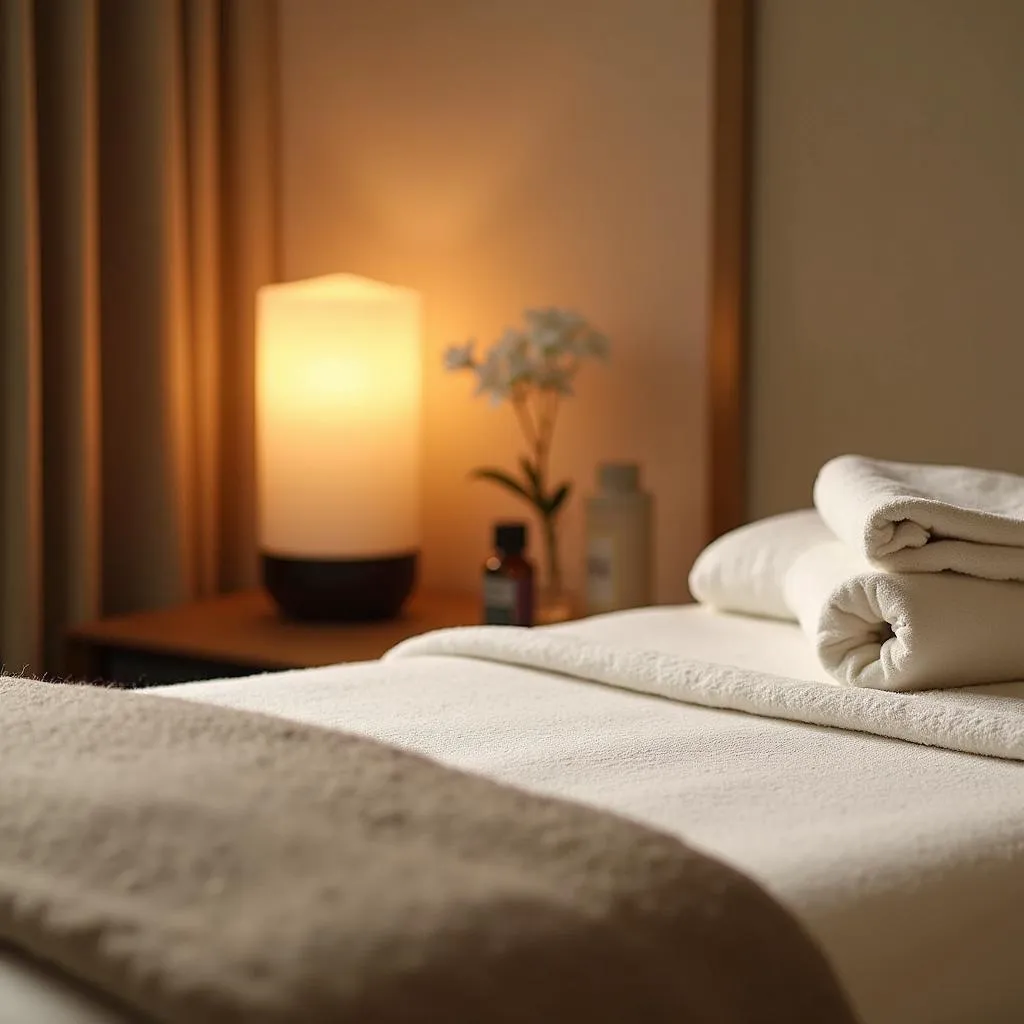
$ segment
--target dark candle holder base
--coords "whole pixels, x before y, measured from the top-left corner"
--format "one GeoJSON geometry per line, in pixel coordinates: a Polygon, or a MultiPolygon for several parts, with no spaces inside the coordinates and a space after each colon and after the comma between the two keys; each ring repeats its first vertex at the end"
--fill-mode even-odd
{"type": "Polygon", "coordinates": [[[418,554],[414,552],[406,555],[373,559],[301,559],[262,554],[262,573],[264,586],[286,617],[302,621],[349,622],[389,619],[397,616],[415,585],[418,554]]]}

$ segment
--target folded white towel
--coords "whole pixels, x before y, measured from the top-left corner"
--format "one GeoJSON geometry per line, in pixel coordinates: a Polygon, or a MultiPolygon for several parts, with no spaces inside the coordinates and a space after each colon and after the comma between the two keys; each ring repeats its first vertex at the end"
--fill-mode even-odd
{"type": "Polygon", "coordinates": [[[799,622],[826,671],[842,683],[894,691],[905,691],[1024,680],[1024,586],[945,573],[894,574],[876,571],[865,559],[832,536],[812,509],[754,523],[718,539],[699,556],[690,575],[690,590],[698,600],[722,610],[788,617],[799,622]]]}
{"type": "Polygon", "coordinates": [[[1024,580],[1024,477],[1000,472],[960,467],[905,464],[847,455],[831,460],[821,469],[814,487],[814,503],[824,521],[838,537],[881,569],[897,572],[935,572],[946,570],[993,580],[1024,580]]]}

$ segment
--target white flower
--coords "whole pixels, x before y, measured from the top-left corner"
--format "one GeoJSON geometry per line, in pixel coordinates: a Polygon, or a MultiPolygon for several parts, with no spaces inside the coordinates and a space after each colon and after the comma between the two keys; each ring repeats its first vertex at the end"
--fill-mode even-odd
{"type": "Polygon", "coordinates": [[[522,350],[527,346],[528,342],[527,336],[521,331],[511,328],[506,328],[493,347],[493,351],[495,351],[502,355],[508,355],[522,350]]]}
{"type": "Polygon", "coordinates": [[[555,392],[565,396],[570,396],[574,394],[571,383],[573,373],[569,368],[555,363],[549,363],[536,375],[536,383],[541,389],[555,392]]]}
{"type": "Polygon", "coordinates": [[[462,345],[451,345],[444,352],[443,360],[445,369],[452,371],[473,368],[475,364],[473,353],[475,345],[475,339],[471,339],[462,345]]]}
{"type": "Polygon", "coordinates": [[[579,315],[573,312],[552,307],[543,309],[529,309],[524,312],[524,317],[528,325],[531,340],[541,354],[546,357],[561,355],[569,351],[573,337],[585,323],[579,315]]]}
{"type": "Polygon", "coordinates": [[[511,382],[530,382],[536,377],[536,369],[531,358],[529,350],[525,346],[510,353],[507,360],[508,369],[511,382]]]}
{"type": "Polygon", "coordinates": [[[563,354],[566,350],[564,338],[557,331],[548,329],[538,329],[532,335],[535,346],[542,357],[556,357],[563,354]]]}
{"type": "Polygon", "coordinates": [[[606,335],[588,328],[579,333],[573,342],[572,348],[575,353],[582,357],[590,357],[604,360],[608,358],[610,350],[610,342],[606,335]]]}
{"type": "Polygon", "coordinates": [[[532,369],[529,352],[528,340],[525,334],[512,328],[507,328],[488,354],[488,358],[492,357],[505,363],[507,370],[509,384],[528,378],[532,369]]]}
{"type": "Polygon", "coordinates": [[[509,394],[511,387],[511,379],[506,359],[502,359],[500,352],[495,348],[490,350],[484,360],[474,367],[478,379],[476,395],[490,394],[493,403],[498,404],[509,394]]]}
{"type": "Polygon", "coordinates": [[[449,370],[471,369],[477,377],[476,395],[489,395],[495,405],[512,397],[525,400],[536,390],[567,396],[573,394],[572,381],[582,361],[587,358],[606,358],[609,350],[609,340],[589,325],[583,317],[573,311],[554,307],[524,310],[525,329],[508,328],[479,361],[474,354],[475,340],[449,347],[444,354],[444,365],[449,370]]]}

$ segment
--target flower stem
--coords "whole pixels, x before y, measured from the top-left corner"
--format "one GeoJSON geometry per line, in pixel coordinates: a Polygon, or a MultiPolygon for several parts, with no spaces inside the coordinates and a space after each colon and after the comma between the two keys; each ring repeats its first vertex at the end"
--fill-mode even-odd
{"type": "Polygon", "coordinates": [[[548,465],[555,423],[559,405],[559,397],[556,392],[540,391],[539,396],[540,411],[538,416],[539,426],[534,453],[538,474],[546,493],[548,465]]]}
{"type": "Polygon", "coordinates": [[[556,526],[556,515],[542,515],[543,534],[546,560],[546,568],[545,589],[553,596],[561,595],[562,590],[562,578],[558,544],[558,536],[556,526]]]}
{"type": "Polygon", "coordinates": [[[524,396],[520,393],[512,396],[512,404],[525,440],[531,448],[536,447],[538,438],[538,432],[535,428],[524,396]]]}

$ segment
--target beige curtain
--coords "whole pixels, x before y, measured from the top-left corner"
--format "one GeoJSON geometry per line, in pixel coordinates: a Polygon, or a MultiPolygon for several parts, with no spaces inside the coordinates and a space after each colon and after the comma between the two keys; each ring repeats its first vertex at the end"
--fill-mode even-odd
{"type": "Polygon", "coordinates": [[[255,580],[252,309],[255,288],[274,275],[274,0],[0,0],[0,610],[0,660],[8,671],[58,669],[67,626],[105,614],[162,605],[251,584],[255,580]]]}

